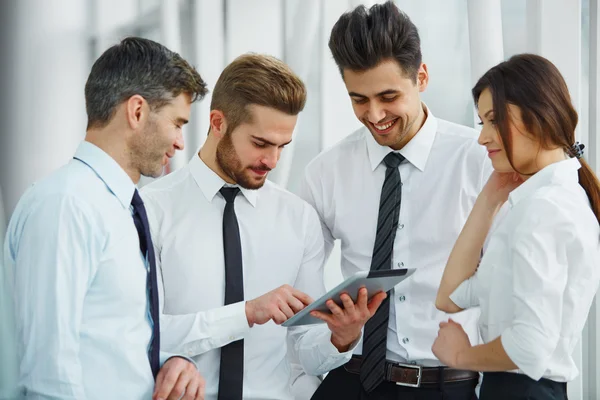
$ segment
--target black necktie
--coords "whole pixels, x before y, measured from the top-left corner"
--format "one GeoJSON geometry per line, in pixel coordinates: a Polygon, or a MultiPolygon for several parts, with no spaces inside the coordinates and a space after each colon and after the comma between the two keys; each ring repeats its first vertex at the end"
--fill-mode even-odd
{"type": "MultiPolygon", "coordinates": [[[[244,300],[242,259],[241,243],[238,223],[234,207],[234,201],[240,189],[236,187],[222,187],[220,192],[226,201],[223,217],[223,238],[225,269],[225,305],[242,301],[244,300]]],[[[221,348],[220,372],[219,377],[218,400],[242,400],[243,392],[244,348],[244,339],[231,343],[221,348]]]]}
{"type": "Polygon", "coordinates": [[[148,220],[144,204],[136,188],[131,203],[134,211],[133,215],[133,219],[138,233],[141,253],[147,258],[149,266],[149,270],[147,274],[147,289],[150,306],[150,314],[152,321],[152,337],[148,353],[151,369],[155,379],[160,368],[159,356],[160,344],[159,310],[157,281],[156,260],[149,227],[148,220]]]}
{"type": "MultiPolygon", "coordinates": [[[[392,265],[393,246],[399,219],[401,200],[401,179],[398,167],[405,157],[397,153],[390,153],[383,160],[387,168],[380,199],[376,236],[370,270],[384,270],[391,269],[392,265]]],[[[388,291],[388,296],[382,303],[372,318],[367,321],[364,330],[362,361],[360,379],[364,390],[369,393],[377,387],[384,379],[390,303],[388,291]]]]}

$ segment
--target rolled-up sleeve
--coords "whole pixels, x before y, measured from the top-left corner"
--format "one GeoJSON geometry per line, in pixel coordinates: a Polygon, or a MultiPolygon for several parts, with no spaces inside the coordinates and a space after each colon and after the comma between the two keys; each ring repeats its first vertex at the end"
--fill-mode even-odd
{"type": "Polygon", "coordinates": [[[479,298],[477,294],[477,288],[478,278],[476,272],[472,277],[462,282],[454,291],[450,296],[450,298],[459,308],[466,309],[479,306],[479,298]]]}
{"type": "Polygon", "coordinates": [[[514,316],[512,324],[501,334],[501,342],[508,356],[523,372],[533,379],[539,380],[547,368],[547,362],[557,346],[561,329],[563,297],[568,275],[566,245],[572,234],[572,222],[557,208],[548,202],[537,203],[535,212],[530,212],[517,228],[511,240],[511,263],[513,275],[513,290],[512,297],[514,316]],[[544,215],[553,215],[551,223],[544,215]]]}

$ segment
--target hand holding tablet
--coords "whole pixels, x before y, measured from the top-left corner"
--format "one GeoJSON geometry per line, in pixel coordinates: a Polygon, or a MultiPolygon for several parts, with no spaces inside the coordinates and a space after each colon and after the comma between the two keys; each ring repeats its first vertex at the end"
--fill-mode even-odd
{"type": "Polygon", "coordinates": [[[339,285],[306,307],[284,322],[282,325],[287,327],[292,326],[322,323],[325,322],[311,315],[311,311],[319,311],[325,313],[332,313],[327,305],[327,301],[331,299],[339,306],[343,308],[343,302],[340,295],[347,292],[353,303],[357,303],[359,298],[358,294],[361,287],[365,287],[367,291],[369,300],[375,295],[380,292],[387,292],[399,283],[414,273],[414,269],[393,269],[395,270],[373,271],[361,271],[350,277],[339,285]]]}

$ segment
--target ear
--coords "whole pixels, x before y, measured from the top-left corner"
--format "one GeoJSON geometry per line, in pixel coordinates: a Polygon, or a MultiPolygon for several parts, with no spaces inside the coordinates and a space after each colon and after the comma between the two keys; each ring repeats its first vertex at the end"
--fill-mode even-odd
{"type": "Polygon", "coordinates": [[[420,92],[424,92],[428,84],[429,78],[429,77],[426,64],[422,63],[421,64],[418,71],[417,78],[417,83],[420,92]]]}
{"type": "Polygon", "coordinates": [[[211,110],[209,115],[210,123],[210,131],[220,140],[227,131],[227,122],[223,112],[219,110],[211,110]]]}
{"type": "Polygon", "coordinates": [[[131,129],[136,130],[140,129],[145,123],[150,111],[149,106],[147,102],[142,96],[138,95],[133,95],[126,101],[125,106],[125,113],[126,119],[128,124],[131,129]]]}

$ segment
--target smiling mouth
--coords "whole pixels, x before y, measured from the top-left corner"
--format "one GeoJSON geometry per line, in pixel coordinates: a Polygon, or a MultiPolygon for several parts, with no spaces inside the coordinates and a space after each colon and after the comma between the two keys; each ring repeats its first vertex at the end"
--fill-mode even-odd
{"type": "Polygon", "coordinates": [[[267,174],[270,170],[264,169],[260,169],[250,168],[253,172],[259,175],[263,176],[267,174]]]}
{"type": "Polygon", "coordinates": [[[370,124],[374,129],[377,133],[384,134],[389,132],[395,125],[399,118],[396,118],[383,124],[376,124],[370,123],[370,124]]]}

